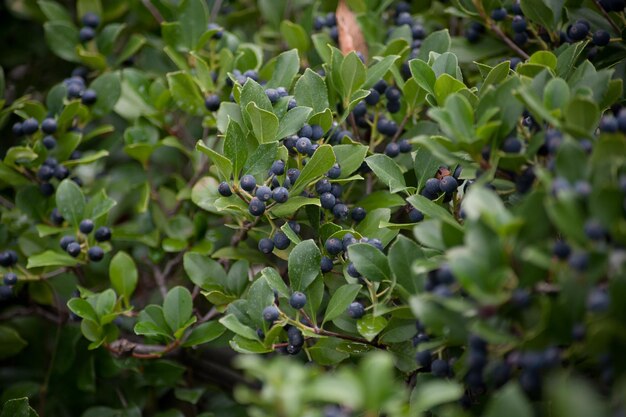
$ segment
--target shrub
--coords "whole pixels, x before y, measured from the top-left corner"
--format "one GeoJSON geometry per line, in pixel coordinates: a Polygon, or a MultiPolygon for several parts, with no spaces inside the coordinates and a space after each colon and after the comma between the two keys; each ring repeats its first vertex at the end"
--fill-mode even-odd
{"type": "Polygon", "coordinates": [[[626,110],[622,110],[624,63],[624,2],[451,2],[333,1],[78,0],[5,2],[3,22],[7,35],[0,88],[2,142],[0,168],[0,302],[1,416],[330,416],[532,416],[581,417],[624,415],[626,292],[626,110]]]}

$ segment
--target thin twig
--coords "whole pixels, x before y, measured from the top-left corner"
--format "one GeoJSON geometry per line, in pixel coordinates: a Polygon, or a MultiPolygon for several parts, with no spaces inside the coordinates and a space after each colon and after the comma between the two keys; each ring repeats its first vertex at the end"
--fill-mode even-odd
{"type": "Polygon", "coordinates": [[[598,7],[600,11],[609,23],[611,26],[616,32],[619,35],[621,32],[620,28],[617,25],[611,18],[607,11],[603,8],[599,0],[594,0],[594,4],[598,7]]]}
{"type": "Polygon", "coordinates": [[[142,0],[143,5],[146,7],[158,23],[161,24],[164,20],[164,19],[158,10],[152,3],[150,0],[142,0]]]}
{"type": "Polygon", "coordinates": [[[211,17],[211,22],[213,22],[215,21],[221,7],[222,1],[223,0],[215,0],[215,1],[211,10],[211,14],[210,19],[211,17]]]}
{"type": "Polygon", "coordinates": [[[486,13],[482,4],[480,0],[473,0],[473,3],[476,8],[484,21],[485,21],[491,30],[497,35],[513,50],[521,57],[525,59],[525,60],[529,58],[529,55],[511,40],[497,25],[486,13]]]}

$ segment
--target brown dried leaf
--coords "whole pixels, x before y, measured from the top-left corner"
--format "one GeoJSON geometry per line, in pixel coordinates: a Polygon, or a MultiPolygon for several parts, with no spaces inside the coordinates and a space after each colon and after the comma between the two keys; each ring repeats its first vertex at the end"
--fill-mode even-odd
{"type": "Polygon", "coordinates": [[[352,51],[360,52],[367,60],[368,53],[368,49],[362,32],[355,15],[346,4],[345,0],[339,0],[336,12],[336,16],[340,49],[344,55],[352,51]]]}

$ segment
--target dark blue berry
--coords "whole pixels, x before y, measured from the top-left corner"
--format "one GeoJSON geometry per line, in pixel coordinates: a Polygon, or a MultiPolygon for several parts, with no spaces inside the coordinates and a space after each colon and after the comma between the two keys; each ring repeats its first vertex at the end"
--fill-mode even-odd
{"type": "Polygon", "coordinates": [[[262,216],[265,211],[265,207],[266,209],[265,203],[264,203],[256,197],[253,197],[250,201],[249,206],[248,208],[250,213],[254,216],[262,216]]]}
{"type": "Polygon", "coordinates": [[[341,168],[339,164],[335,163],[327,173],[327,177],[331,179],[338,179],[341,175],[341,168]]]}
{"type": "Polygon", "coordinates": [[[332,259],[326,256],[323,256],[321,260],[320,268],[321,268],[322,273],[327,273],[333,270],[333,263],[332,259]]]}
{"type": "Polygon", "coordinates": [[[259,187],[258,187],[255,194],[258,199],[264,202],[269,201],[272,196],[273,193],[269,186],[261,186],[259,187]]]}
{"type": "Polygon", "coordinates": [[[596,220],[591,219],[587,221],[584,225],[584,231],[588,238],[595,241],[603,240],[606,236],[606,231],[604,227],[596,220]]]}
{"type": "Polygon", "coordinates": [[[269,100],[272,104],[275,104],[280,98],[280,96],[276,89],[270,88],[268,88],[265,92],[266,95],[269,100]]]}
{"type": "Polygon", "coordinates": [[[267,254],[271,253],[273,251],[274,247],[274,243],[271,239],[267,238],[263,238],[259,241],[258,246],[258,248],[262,253],[267,254]]]}
{"type": "Polygon", "coordinates": [[[365,99],[366,104],[372,106],[377,105],[380,100],[380,95],[377,90],[373,89],[369,89],[370,93],[365,99]]]}
{"type": "Polygon", "coordinates": [[[589,32],[589,28],[583,21],[578,21],[569,27],[567,34],[570,39],[575,42],[580,41],[586,38],[589,32]]]}
{"type": "Polygon", "coordinates": [[[282,232],[276,232],[273,238],[273,242],[275,247],[280,250],[283,250],[289,247],[290,243],[290,241],[286,234],[282,232]]]}
{"type": "Polygon", "coordinates": [[[98,15],[92,12],[88,12],[83,15],[82,20],[83,25],[89,27],[94,28],[94,29],[98,27],[100,23],[100,19],[98,15]]]}
{"type": "Polygon", "coordinates": [[[60,246],[63,250],[67,250],[69,244],[72,243],[76,242],[75,238],[72,236],[63,236],[60,240],[59,242],[60,246]]]}
{"type": "Polygon", "coordinates": [[[59,208],[54,207],[50,215],[50,219],[53,224],[58,226],[62,224],[64,222],[64,218],[63,217],[60,213],[58,209],[59,208]]]}
{"type": "Polygon", "coordinates": [[[607,31],[603,30],[598,30],[593,33],[592,41],[594,45],[602,47],[608,45],[610,41],[610,35],[607,31]]]}
{"type": "Polygon", "coordinates": [[[254,176],[250,175],[245,175],[241,178],[240,183],[240,187],[244,190],[250,192],[251,192],[255,189],[256,185],[256,180],[254,176]]]}
{"type": "Polygon", "coordinates": [[[21,137],[24,133],[23,131],[23,127],[22,123],[18,122],[17,122],[13,124],[12,129],[13,134],[19,137],[20,135],[21,137]]]}
{"type": "Polygon", "coordinates": [[[522,143],[518,138],[514,137],[508,137],[504,142],[502,146],[502,150],[507,153],[519,153],[522,149],[522,143]]]}
{"type": "Polygon", "coordinates": [[[220,98],[217,94],[209,94],[205,99],[205,106],[207,110],[212,111],[217,111],[219,108],[221,103],[220,98]]]}
{"type": "Polygon", "coordinates": [[[422,212],[414,208],[412,208],[408,213],[409,218],[410,222],[414,223],[421,222],[424,218],[424,216],[422,212]]]}
{"type": "Polygon", "coordinates": [[[9,272],[5,274],[3,278],[4,285],[11,286],[12,286],[16,284],[18,280],[18,276],[16,274],[12,272],[9,272]]]}
{"type": "Polygon", "coordinates": [[[42,165],[37,172],[37,177],[42,181],[47,181],[51,179],[53,177],[54,173],[54,168],[51,167],[47,165],[42,165]]]}
{"type": "Polygon", "coordinates": [[[320,197],[320,201],[321,205],[324,209],[331,209],[335,206],[336,202],[336,199],[334,195],[329,192],[325,192],[327,193],[323,193],[320,197]]]}
{"type": "Polygon", "coordinates": [[[105,226],[100,226],[95,232],[94,237],[95,235],[95,240],[99,242],[109,241],[111,239],[112,235],[111,229],[105,226]]]}
{"type": "Polygon", "coordinates": [[[354,319],[358,319],[362,317],[365,313],[365,309],[363,305],[361,303],[357,302],[352,302],[349,307],[347,311],[349,316],[354,319]]]}
{"type": "Polygon", "coordinates": [[[349,211],[348,207],[344,204],[343,203],[339,203],[334,206],[332,210],[333,214],[336,218],[344,220],[347,218],[349,211]]]}
{"type": "Polygon", "coordinates": [[[300,175],[300,170],[299,170],[296,168],[289,168],[287,172],[287,178],[290,180],[291,184],[295,184],[300,175]]]}
{"type": "Polygon", "coordinates": [[[365,219],[367,213],[365,209],[361,207],[354,207],[351,212],[351,216],[354,221],[359,222],[365,219]]]}
{"type": "Polygon", "coordinates": [[[394,158],[398,156],[400,152],[400,150],[398,144],[392,142],[387,144],[384,153],[388,156],[392,158],[394,158]]]}
{"type": "Polygon", "coordinates": [[[458,183],[456,179],[452,176],[446,176],[441,179],[439,183],[441,191],[447,193],[451,193],[455,191],[458,187],[458,183]]]}
{"type": "Polygon", "coordinates": [[[273,190],[272,194],[272,198],[278,203],[284,203],[288,200],[289,196],[289,193],[286,187],[278,187],[273,190]]]}
{"type": "Polygon", "coordinates": [[[448,376],[449,372],[450,371],[448,362],[442,359],[437,359],[433,361],[432,362],[431,367],[431,371],[433,375],[433,376],[442,378],[448,376]]]}
{"type": "Polygon", "coordinates": [[[90,41],[95,37],[96,33],[94,29],[90,27],[86,26],[85,26],[80,29],[79,34],[79,39],[82,43],[90,41]]]}
{"type": "Polygon", "coordinates": [[[527,27],[527,23],[523,16],[517,15],[513,17],[512,24],[512,28],[514,32],[518,33],[522,33],[526,31],[527,27]]]}
{"type": "Polygon", "coordinates": [[[362,276],[353,263],[349,263],[346,269],[348,275],[354,278],[361,278],[361,276],[362,276]]]}
{"type": "Polygon", "coordinates": [[[325,248],[328,253],[333,256],[335,256],[339,254],[343,251],[343,245],[341,240],[337,238],[332,237],[328,239],[327,239],[325,243],[325,248]]]}
{"type": "Polygon", "coordinates": [[[104,255],[104,253],[103,249],[98,246],[94,246],[89,248],[87,254],[89,259],[94,262],[97,262],[103,259],[104,255]]]}
{"type": "Polygon", "coordinates": [[[50,150],[55,148],[57,144],[57,143],[56,139],[52,136],[46,136],[42,139],[42,143],[46,149],[50,150]]]}
{"type": "Polygon", "coordinates": [[[507,15],[507,10],[504,8],[498,8],[491,11],[491,18],[495,21],[501,21],[505,19],[507,15]]]}
{"type": "Polygon", "coordinates": [[[589,257],[587,253],[582,251],[577,251],[579,252],[574,252],[569,256],[568,261],[569,265],[574,269],[581,272],[587,269],[589,262],[589,257]]]}
{"type": "Polygon", "coordinates": [[[86,89],[82,94],[81,99],[82,103],[86,105],[90,105],[94,104],[97,100],[97,94],[95,90],[90,89],[86,89]]]}
{"type": "Polygon", "coordinates": [[[410,142],[408,140],[404,139],[403,139],[398,142],[400,152],[403,153],[409,153],[412,151],[412,147],[410,142]]]}
{"type": "Polygon", "coordinates": [[[618,121],[614,116],[608,115],[604,115],[600,121],[599,126],[600,131],[609,133],[613,133],[617,132],[619,127],[618,125],[618,121]]]}
{"type": "Polygon", "coordinates": [[[225,197],[228,197],[232,195],[232,191],[229,184],[226,182],[221,182],[218,186],[218,190],[219,194],[225,197]]]}
{"type": "Polygon", "coordinates": [[[275,175],[283,175],[285,171],[285,162],[281,160],[276,160],[278,161],[274,161],[270,169],[271,173],[275,175]]]}
{"type": "Polygon", "coordinates": [[[296,150],[300,153],[303,154],[308,154],[310,150],[312,145],[311,140],[307,137],[302,136],[296,141],[295,146],[296,150]]]}
{"type": "Polygon", "coordinates": [[[306,304],[307,299],[305,294],[301,292],[294,292],[291,296],[289,302],[292,308],[296,309],[297,310],[302,309],[306,304]]]}
{"type": "Polygon", "coordinates": [[[41,129],[43,133],[48,134],[52,134],[56,132],[57,128],[57,123],[55,119],[51,118],[47,118],[42,121],[41,125],[41,129]]]}
{"type": "Polygon", "coordinates": [[[84,234],[88,234],[92,232],[94,228],[94,222],[90,219],[85,219],[80,222],[79,226],[79,230],[84,234]]]}
{"type": "Polygon", "coordinates": [[[424,350],[416,353],[416,360],[419,366],[420,365],[424,370],[428,370],[427,371],[431,369],[432,359],[432,355],[430,350],[424,350]]]}
{"type": "Polygon", "coordinates": [[[73,257],[77,257],[81,252],[81,246],[76,241],[69,243],[66,248],[66,252],[71,256],[73,257]]]}
{"type": "Polygon", "coordinates": [[[278,309],[274,306],[269,306],[264,308],[262,315],[264,320],[272,323],[279,319],[280,314],[278,309]]]}
{"type": "Polygon", "coordinates": [[[28,118],[22,122],[22,132],[27,135],[31,135],[38,131],[39,127],[39,124],[36,118],[28,118]]]}
{"type": "Polygon", "coordinates": [[[388,87],[385,91],[385,94],[386,98],[390,101],[399,101],[401,97],[401,93],[399,89],[393,86],[390,86],[392,87],[388,87]]]}

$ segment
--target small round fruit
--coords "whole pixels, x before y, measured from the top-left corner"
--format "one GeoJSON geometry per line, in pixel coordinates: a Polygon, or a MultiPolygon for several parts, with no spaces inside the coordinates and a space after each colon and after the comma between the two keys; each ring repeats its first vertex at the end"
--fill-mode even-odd
{"type": "Polygon", "coordinates": [[[258,248],[262,253],[267,254],[271,253],[273,251],[274,247],[274,243],[271,239],[267,238],[263,238],[259,241],[258,246],[258,248]]]}
{"type": "Polygon", "coordinates": [[[80,29],[79,34],[79,38],[80,42],[84,43],[90,41],[94,38],[96,34],[94,29],[90,27],[86,26],[85,26],[80,29]]]}
{"type": "Polygon", "coordinates": [[[264,213],[266,208],[265,203],[264,203],[256,197],[254,197],[250,200],[249,207],[249,212],[254,216],[260,216],[264,213]]]}
{"type": "Polygon", "coordinates": [[[28,118],[22,122],[22,132],[27,135],[31,135],[38,131],[39,127],[39,124],[36,118],[28,118]]]}
{"type": "Polygon", "coordinates": [[[275,104],[280,98],[280,96],[277,90],[272,88],[268,88],[265,92],[266,95],[269,100],[272,104],[275,104]]]}
{"type": "Polygon", "coordinates": [[[316,192],[319,194],[330,193],[332,189],[332,185],[328,179],[320,179],[316,184],[316,192]]]}
{"type": "Polygon", "coordinates": [[[284,203],[288,200],[289,196],[289,193],[286,187],[278,187],[273,190],[272,194],[272,198],[278,203],[284,203]]]}
{"type": "Polygon", "coordinates": [[[395,143],[392,142],[387,144],[384,152],[388,157],[394,158],[398,156],[400,152],[399,145],[395,143]]]}
{"type": "Polygon", "coordinates": [[[348,275],[354,278],[361,278],[362,276],[353,263],[349,263],[346,269],[348,275]]]}
{"type": "Polygon", "coordinates": [[[250,192],[254,190],[256,186],[256,180],[254,176],[250,175],[245,175],[241,178],[240,183],[240,187],[244,190],[250,192]]]}
{"type": "Polygon", "coordinates": [[[331,209],[335,206],[336,202],[336,199],[334,195],[329,192],[324,192],[320,197],[320,202],[322,207],[326,209],[331,209]]]}
{"type": "Polygon", "coordinates": [[[216,94],[209,94],[205,99],[205,106],[208,111],[216,111],[219,109],[221,101],[220,102],[220,97],[216,94]]]}
{"type": "Polygon", "coordinates": [[[275,175],[283,175],[285,171],[285,162],[281,160],[276,160],[278,161],[274,161],[270,169],[271,173],[275,175]]]}
{"type": "Polygon", "coordinates": [[[301,136],[296,142],[295,146],[297,151],[302,154],[308,154],[312,144],[310,139],[307,137],[301,136]]]}
{"type": "Polygon", "coordinates": [[[307,124],[306,124],[299,130],[298,135],[301,137],[309,138],[310,139],[312,137],[313,131],[311,126],[307,124]]]}
{"type": "Polygon", "coordinates": [[[52,196],[53,195],[55,191],[54,186],[50,183],[45,182],[47,183],[41,183],[39,187],[41,192],[43,196],[48,197],[52,196]]]}
{"type": "Polygon", "coordinates": [[[96,262],[98,262],[103,259],[104,255],[104,252],[102,248],[98,246],[93,246],[88,249],[88,257],[91,261],[96,262]]]}
{"type": "Polygon", "coordinates": [[[79,230],[84,234],[88,234],[92,232],[94,228],[94,222],[90,219],[85,219],[80,222],[79,226],[79,230]]]}
{"type": "Polygon", "coordinates": [[[441,179],[439,184],[440,186],[441,191],[447,193],[451,193],[455,191],[458,187],[458,183],[456,179],[452,176],[446,176],[441,179]]]}
{"type": "Polygon", "coordinates": [[[90,105],[94,104],[97,100],[97,94],[95,90],[90,89],[86,89],[82,94],[81,99],[82,103],[86,105],[90,105]]]}
{"type": "Polygon", "coordinates": [[[408,212],[408,214],[410,222],[415,223],[421,222],[424,218],[424,216],[422,212],[414,208],[408,212]]]}
{"type": "Polygon", "coordinates": [[[598,30],[593,33],[592,41],[594,45],[602,47],[608,45],[610,41],[610,33],[604,30],[598,30]]]}
{"type": "Polygon", "coordinates": [[[60,213],[58,209],[59,208],[54,207],[50,215],[50,219],[53,224],[59,226],[64,222],[64,218],[63,217],[60,213]]]}
{"type": "Polygon", "coordinates": [[[348,308],[347,312],[350,317],[354,319],[358,319],[362,317],[365,313],[365,309],[363,305],[361,303],[357,302],[352,302],[348,308]]]}
{"type": "Polygon", "coordinates": [[[443,377],[447,377],[449,373],[449,366],[448,362],[442,359],[437,359],[432,362],[431,367],[431,371],[433,375],[433,376],[443,378],[443,377]]]}
{"type": "Polygon", "coordinates": [[[412,151],[412,147],[410,142],[408,140],[404,139],[403,139],[398,142],[400,152],[403,153],[409,153],[412,151]]]}
{"type": "Polygon", "coordinates": [[[81,252],[81,246],[76,241],[69,243],[66,248],[67,253],[71,256],[73,257],[77,257],[81,252]]]}
{"type": "Polygon", "coordinates": [[[299,170],[296,168],[291,168],[287,170],[287,177],[289,180],[291,184],[295,184],[300,175],[300,170],[299,170]]]}
{"type": "Polygon", "coordinates": [[[322,126],[315,124],[317,125],[311,125],[312,133],[310,137],[311,141],[317,141],[321,139],[324,135],[324,130],[322,126]]]}
{"type": "Polygon", "coordinates": [[[504,8],[498,8],[491,11],[491,18],[495,21],[501,21],[505,19],[507,15],[507,10],[504,8]]]}
{"type": "Polygon", "coordinates": [[[262,315],[264,320],[272,323],[279,319],[280,313],[277,307],[273,306],[268,306],[263,309],[262,315]]]}
{"type": "Polygon", "coordinates": [[[51,179],[53,177],[54,173],[54,168],[51,167],[47,165],[42,165],[37,172],[37,177],[42,181],[47,181],[51,179]]]}
{"type": "Polygon", "coordinates": [[[16,284],[18,280],[18,276],[16,274],[12,272],[9,272],[5,274],[3,278],[4,285],[11,286],[12,286],[16,284]]]}
{"type": "Polygon", "coordinates": [[[369,92],[370,94],[365,98],[365,102],[367,105],[374,106],[380,101],[380,93],[378,93],[378,91],[374,89],[370,89],[369,92]]]}
{"type": "Polygon", "coordinates": [[[289,247],[290,243],[290,241],[286,234],[282,232],[276,232],[273,238],[273,242],[275,247],[280,250],[283,250],[289,247]]]}
{"type": "Polygon", "coordinates": [[[23,123],[17,122],[13,124],[12,129],[13,134],[19,137],[20,136],[21,136],[24,134],[22,124],[23,123]]]}
{"type": "Polygon", "coordinates": [[[99,242],[103,242],[108,241],[111,239],[112,235],[111,229],[105,226],[100,226],[95,232],[95,240],[99,242]]]}
{"type": "Polygon", "coordinates": [[[305,294],[301,292],[294,292],[291,296],[289,302],[292,308],[296,309],[297,310],[302,309],[306,304],[307,299],[305,294]]]}
{"type": "Polygon", "coordinates": [[[272,196],[272,190],[267,186],[261,186],[259,187],[258,187],[255,194],[257,198],[264,202],[269,201],[272,196]]]}
{"type": "Polygon", "coordinates": [[[359,222],[365,219],[367,213],[365,209],[361,207],[354,207],[351,212],[351,216],[354,221],[359,222]]]}
{"type": "Polygon", "coordinates": [[[326,176],[332,180],[335,180],[341,176],[341,168],[338,164],[334,164],[331,169],[330,168],[326,174],[326,176]]]}
{"type": "Polygon", "coordinates": [[[347,218],[349,212],[349,208],[344,204],[342,203],[338,203],[337,205],[336,203],[332,210],[333,211],[333,215],[338,219],[342,219],[342,220],[347,218]]]}
{"type": "Polygon", "coordinates": [[[596,313],[600,313],[605,312],[609,309],[610,305],[610,298],[607,292],[602,289],[596,288],[591,291],[588,296],[587,301],[587,309],[592,312],[596,313]]]}
{"type": "Polygon", "coordinates": [[[589,28],[583,21],[578,21],[569,27],[567,34],[569,38],[573,41],[580,41],[586,38],[589,32],[589,28]]]}
{"type": "Polygon", "coordinates": [[[324,256],[323,256],[321,260],[320,266],[322,273],[327,273],[333,270],[333,262],[331,258],[324,256]]]}
{"type": "Polygon", "coordinates": [[[68,245],[77,241],[75,239],[73,236],[63,236],[60,240],[59,242],[60,246],[63,250],[67,250],[68,245]]]}
{"type": "Polygon", "coordinates": [[[56,139],[52,136],[46,136],[42,139],[42,143],[46,149],[50,150],[55,148],[57,144],[57,143],[56,139]]]}
{"type": "Polygon", "coordinates": [[[387,100],[392,101],[399,101],[401,97],[401,93],[399,89],[393,86],[386,89],[385,94],[387,100]]]}
{"type": "Polygon", "coordinates": [[[416,355],[416,360],[419,365],[426,370],[429,370],[431,366],[432,362],[432,355],[430,350],[425,350],[418,352],[416,355]]]}
{"type": "Polygon", "coordinates": [[[328,253],[333,256],[335,256],[339,254],[343,251],[343,245],[341,240],[337,238],[332,237],[328,239],[327,239],[325,243],[325,248],[328,253]]]}
{"type": "Polygon", "coordinates": [[[502,146],[502,150],[507,153],[519,153],[522,149],[522,143],[518,138],[514,137],[508,137],[504,142],[502,146]]]}
{"type": "Polygon", "coordinates": [[[232,195],[232,191],[229,184],[228,183],[224,181],[225,182],[221,182],[218,186],[218,190],[219,194],[225,197],[228,197],[232,195]]]}
{"type": "Polygon", "coordinates": [[[48,134],[52,134],[56,132],[57,128],[57,123],[55,119],[51,118],[47,118],[42,121],[41,125],[41,129],[43,133],[48,134]]]}
{"type": "Polygon", "coordinates": [[[523,16],[515,15],[512,21],[512,27],[513,31],[517,33],[521,33],[525,32],[527,28],[527,23],[523,16]]]}
{"type": "Polygon", "coordinates": [[[100,22],[100,20],[99,16],[95,13],[91,12],[88,12],[83,15],[82,20],[81,20],[84,26],[87,26],[95,29],[99,26],[100,22]]]}

